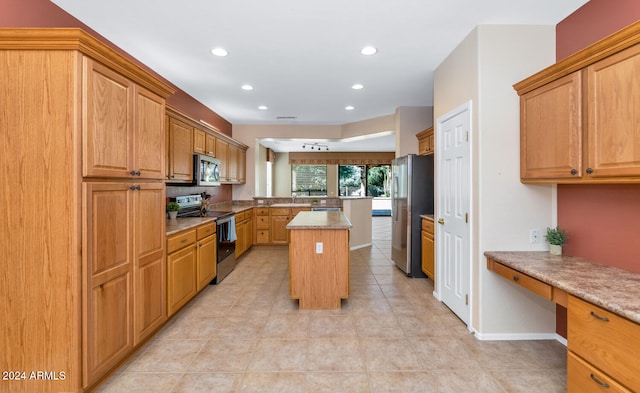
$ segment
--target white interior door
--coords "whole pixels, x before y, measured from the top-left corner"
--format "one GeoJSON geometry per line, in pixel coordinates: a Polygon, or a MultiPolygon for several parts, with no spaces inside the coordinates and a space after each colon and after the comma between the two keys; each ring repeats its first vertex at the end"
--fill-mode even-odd
{"type": "Polygon", "coordinates": [[[436,241],[439,294],[441,300],[468,325],[470,320],[470,308],[469,303],[471,266],[470,261],[470,177],[471,101],[440,118],[437,122],[437,153],[438,161],[437,216],[436,241]]]}

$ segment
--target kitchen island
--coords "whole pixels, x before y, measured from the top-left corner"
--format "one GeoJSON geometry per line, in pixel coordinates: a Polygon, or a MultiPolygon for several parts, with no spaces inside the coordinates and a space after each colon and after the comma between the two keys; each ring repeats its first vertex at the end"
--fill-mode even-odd
{"type": "Polygon", "coordinates": [[[341,211],[302,211],[286,227],[290,232],[289,255],[290,296],[294,299],[299,299],[299,309],[341,309],[341,300],[349,297],[349,230],[352,226],[349,220],[341,211]]]}

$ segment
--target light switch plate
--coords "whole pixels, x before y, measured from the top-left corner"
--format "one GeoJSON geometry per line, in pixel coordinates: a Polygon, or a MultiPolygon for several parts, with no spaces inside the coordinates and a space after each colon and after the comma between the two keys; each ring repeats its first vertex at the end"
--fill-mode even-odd
{"type": "Polygon", "coordinates": [[[323,252],[323,243],[321,242],[316,242],[316,253],[318,254],[322,254],[323,252]]]}

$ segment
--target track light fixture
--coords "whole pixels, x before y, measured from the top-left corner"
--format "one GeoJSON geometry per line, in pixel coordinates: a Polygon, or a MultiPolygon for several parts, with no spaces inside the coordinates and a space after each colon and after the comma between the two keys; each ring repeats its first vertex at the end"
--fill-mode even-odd
{"type": "Polygon", "coordinates": [[[329,149],[328,145],[325,145],[317,143],[313,142],[315,143],[303,143],[302,147],[303,149],[310,148],[310,150],[314,150],[317,149],[318,151],[323,150],[324,150],[328,151],[329,149]]]}

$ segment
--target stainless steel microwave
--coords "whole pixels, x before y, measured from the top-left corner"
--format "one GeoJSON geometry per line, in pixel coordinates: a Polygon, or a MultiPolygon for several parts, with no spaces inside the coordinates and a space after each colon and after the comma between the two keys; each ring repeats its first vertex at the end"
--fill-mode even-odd
{"type": "Polygon", "coordinates": [[[195,154],[194,157],[194,185],[203,186],[220,186],[220,169],[221,161],[218,159],[204,155],[195,154]]]}

